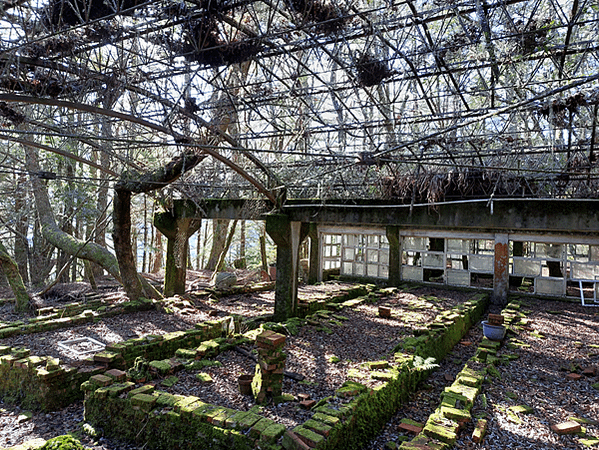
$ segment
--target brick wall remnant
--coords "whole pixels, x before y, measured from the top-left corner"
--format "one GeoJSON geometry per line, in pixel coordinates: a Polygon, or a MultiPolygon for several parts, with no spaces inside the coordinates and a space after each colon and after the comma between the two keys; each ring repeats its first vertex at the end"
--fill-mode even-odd
{"type": "Polygon", "coordinates": [[[258,354],[258,361],[252,383],[252,393],[257,403],[261,404],[265,403],[267,399],[281,396],[282,392],[282,383],[285,366],[286,354],[282,351],[284,346],[286,337],[282,334],[276,333],[270,330],[265,330],[256,337],[256,343],[258,354]]]}

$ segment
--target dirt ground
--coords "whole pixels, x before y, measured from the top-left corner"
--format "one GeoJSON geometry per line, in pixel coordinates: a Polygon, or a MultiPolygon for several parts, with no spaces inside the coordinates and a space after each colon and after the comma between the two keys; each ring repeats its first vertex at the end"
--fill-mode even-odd
{"type": "MultiPolygon", "coordinates": [[[[599,418],[598,390],[590,386],[598,381],[595,376],[574,382],[567,381],[566,375],[572,371],[599,364],[599,308],[590,308],[571,303],[526,299],[523,308],[530,319],[530,330],[513,337],[518,345],[503,349],[520,356],[508,365],[499,367],[499,377],[490,377],[484,385],[485,403],[477,402],[474,411],[475,417],[487,417],[490,425],[487,439],[481,444],[475,444],[470,440],[473,424],[462,433],[455,448],[469,449],[530,448],[534,449],[585,448],[578,437],[559,437],[549,430],[549,426],[573,416],[594,420],[599,418]],[[514,419],[508,408],[521,402],[533,407],[535,413],[514,419]]],[[[421,287],[401,291],[383,301],[395,311],[392,320],[378,317],[378,303],[364,304],[338,313],[342,318],[324,327],[305,325],[297,335],[287,337],[285,351],[288,355],[286,370],[305,376],[302,382],[286,378],[282,391],[296,395],[303,393],[317,400],[332,394],[347,378],[349,370],[360,371],[362,362],[392,358],[391,350],[404,336],[411,335],[413,329],[429,322],[440,312],[465,300],[470,294],[429,287],[421,287]]],[[[230,314],[253,316],[272,312],[275,294],[270,291],[215,299],[188,295],[195,309],[182,315],[151,311],[120,315],[91,324],[29,335],[16,336],[0,340],[0,345],[29,347],[34,355],[51,355],[73,365],[80,365],[80,358],[59,347],[56,342],[87,336],[107,344],[132,338],[191,328],[195,323],[230,314]]],[[[441,391],[452,382],[456,374],[473,354],[482,336],[481,326],[474,326],[463,341],[441,362],[440,366],[365,449],[383,449],[388,441],[399,442],[400,436],[397,425],[404,416],[423,423],[438,405],[441,391]]],[[[253,398],[240,395],[236,382],[239,373],[252,373],[255,363],[241,353],[230,350],[214,358],[223,365],[201,369],[211,374],[214,384],[198,385],[194,370],[175,373],[178,381],[170,388],[160,385],[163,379],[153,380],[159,388],[175,393],[197,396],[208,402],[246,411],[254,405],[253,398]]],[[[83,404],[78,402],[62,410],[46,414],[35,411],[32,419],[26,421],[19,407],[0,404],[0,446],[8,447],[36,437],[48,438],[69,432],[80,431],[83,419],[83,404]]],[[[310,414],[301,409],[293,401],[276,406],[270,404],[261,413],[291,428],[309,418],[310,414]]],[[[299,298],[329,295],[351,284],[334,282],[313,286],[302,286],[299,298]]],[[[97,450],[137,448],[131,445],[103,438],[94,439],[83,437],[85,446],[97,450]]],[[[599,437],[597,424],[586,424],[587,434],[599,437]]],[[[0,308],[3,319],[14,317],[8,304],[0,308]]],[[[202,290],[204,281],[197,277],[191,292],[202,290]]],[[[46,301],[60,304],[58,296],[46,301]]]]}

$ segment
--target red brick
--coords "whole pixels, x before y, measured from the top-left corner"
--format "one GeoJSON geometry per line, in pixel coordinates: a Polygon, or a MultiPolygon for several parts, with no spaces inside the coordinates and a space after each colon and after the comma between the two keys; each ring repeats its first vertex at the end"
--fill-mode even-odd
{"type": "Polygon", "coordinates": [[[486,433],[488,422],[484,419],[480,419],[477,423],[474,432],[473,431],[472,438],[473,442],[477,443],[481,443],[486,433]]]}
{"type": "Polygon", "coordinates": [[[577,433],[581,431],[581,426],[579,423],[572,421],[567,421],[562,423],[553,425],[550,427],[552,431],[560,435],[577,433]]]}
{"type": "Polygon", "coordinates": [[[299,402],[300,406],[304,409],[309,410],[317,403],[315,400],[304,400],[299,402]]]}
{"type": "Polygon", "coordinates": [[[582,373],[583,375],[591,377],[596,375],[597,373],[597,367],[595,366],[589,366],[584,369],[582,373]]]}
{"type": "Polygon", "coordinates": [[[447,381],[451,382],[454,381],[454,376],[450,375],[452,374],[446,373],[444,375],[444,379],[447,381]]]}
{"type": "Polygon", "coordinates": [[[266,330],[256,337],[256,345],[259,347],[268,348],[272,348],[281,347],[284,345],[286,338],[284,335],[270,331],[271,330],[266,330]]]}
{"type": "Polygon", "coordinates": [[[379,314],[380,317],[389,319],[390,317],[391,319],[391,308],[383,306],[379,306],[378,310],[379,314]]]}
{"type": "Polygon", "coordinates": [[[112,369],[105,372],[105,375],[109,377],[114,379],[116,381],[124,381],[126,378],[126,372],[116,369],[112,369]]]}
{"type": "Polygon", "coordinates": [[[310,399],[310,394],[304,393],[300,393],[296,396],[301,400],[306,400],[310,399]]]}
{"type": "Polygon", "coordinates": [[[415,435],[419,434],[422,430],[424,428],[410,424],[401,422],[398,426],[399,431],[403,431],[411,433],[415,435]]]}
{"type": "Polygon", "coordinates": [[[98,385],[99,386],[107,386],[112,384],[113,382],[112,378],[102,375],[98,374],[100,375],[95,375],[90,378],[90,381],[94,384],[98,385]]]}
{"type": "Polygon", "coordinates": [[[283,447],[288,450],[311,450],[311,448],[304,442],[294,433],[291,431],[286,431],[283,440],[283,447]]]}
{"type": "Polygon", "coordinates": [[[472,344],[472,342],[470,341],[461,341],[460,344],[464,346],[471,346],[472,344]]]}
{"type": "Polygon", "coordinates": [[[499,314],[489,314],[488,317],[488,323],[492,325],[500,325],[504,323],[504,316],[499,314]]]}
{"type": "Polygon", "coordinates": [[[571,373],[566,376],[566,378],[570,381],[577,381],[581,379],[582,377],[582,375],[575,373],[571,373]]]}

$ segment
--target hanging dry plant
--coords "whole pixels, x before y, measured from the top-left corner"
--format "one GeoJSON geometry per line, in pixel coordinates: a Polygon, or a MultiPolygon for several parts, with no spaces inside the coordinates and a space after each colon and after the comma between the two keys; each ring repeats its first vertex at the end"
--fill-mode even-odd
{"type": "Polygon", "coordinates": [[[518,44],[521,50],[522,54],[526,55],[534,53],[538,48],[544,45],[547,41],[547,35],[550,30],[551,20],[547,19],[544,20],[539,19],[531,21],[526,25],[519,21],[515,24],[517,33],[519,34],[518,38],[518,44]]]}
{"type": "Polygon", "coordinates": [[[349,18],[346,16],[346,12],[340,10],[331,4],[323,2],[319,0],[289,0],[289,5],[295,12],[301,16],[304,22],[314,24],[317,31],[327,34],[335,33],[341,30],[349,22],[349,18]]]}
{"type": "Polygon", "coordinates": [[[358,60],[356,66],[358,80],[361,85],[366,87],[378,85],[386,78],[392,75],[393,71],[387,66],[386,62],[381,61],[376,59],[370,55],[364,53],[358,60]]]}
{"type": "Polygon", "coordinates": [[[8,124],[4,124],[4,126],[10,125],[17,126],[25,122],[26,118],[24,115],[16,111],[10,107],[4,102],[0,102],[0,116],[8,120],[8,124]]]}
{"type": "Polygon", "coordinates": [[[72,52],[76,45],[73,36],[69,35],[65,35],[58,38],[49,39],[41,43],[36,43],[32,44],[26,48],[27,53],[34,58],[40,58],[61,55],[61,56],[72,52]]]}
{"type": "Polygon", "coordinates": [[[586,98],[583,93],[578,93],[563,99],[555,99],[542,105],[538,110],[539,114],[542,116],[555,126],[560,127],[567,127],[569,123],[569,115],[572,114],[577,113],[580,106],[588,105],[586,98]]]}
{"type": "Polygon", "coordinates": [[[246,38],[230,42],[223,41],[219,35],[218,24],[214,16],[206,14],[199,19],[189,24],[186,35],[186,41],[181,47],[181,53],[188,61],[194,61],[206,66],[213,67],[241,63],[250,59],[262,51],[263,47],[259,42],[259,40],[254,38],[246,38]]]}
{"type": "Polygon", "coordinates": [[[86,22],[104,18],[112,15],[116,13],[127,15],[133,14],[135,7],[143,2],[143,0],[118,0],[116,3],[116,10],[112,3],[101,0],[50,0],[46,14],[46,20],[56,29],[64,27],[80,25],[86,22]],[[133,9],[123,14],[122,11],[133,9]]]}

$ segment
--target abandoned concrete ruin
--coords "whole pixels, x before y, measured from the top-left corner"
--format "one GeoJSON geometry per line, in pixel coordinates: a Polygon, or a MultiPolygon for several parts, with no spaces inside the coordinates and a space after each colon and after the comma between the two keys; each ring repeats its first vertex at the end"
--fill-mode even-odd
{"type": "MultiPolygon", "coordinates": [[[[312,282],[322,281],[324,272],[336,269],[345,278],[383,282],[390,286],[397,286],[405,281],[437,283],[449,286],[471,287],[492,292],[492,301],[500,305],[506,304],[510,290],[548,296],[578,298],[583,303],[597,303],[597,285],[599,273],[599,241],[594,235],[599,229],[597,200],[492,199],[450,202],[437,205],[400,205],[384,202],[340,201],[330,204],[320,202],[290,201],[276,214],[266,214],[266,229],[277,246],[277,279],[275,315],[282,320],[295,315],[300,246],[308,238],[310,251],[308,279],[312,282]]],[[[244,201],[204,201],[199,208],[187,201],[167,214],[180,235],[168,239],[185,239],[186,226],[176,227],[177,223],[200,219],[197,213],[200,208],[210,218],[240,218],[244,211],[259,211],[268,205],[247,207],[244,201]]],[[[180,284],[164,290],[184,294],[184,284],[180,284]]],[[[185,271],[184,260],[166,269],[185,271]]],[[[184,280],[184,274],[171,278],[184,280]]],[[[256,215],[243,218],[260,219],[256,215]]]]}
{"type": "MultiPolygon", "coordinates": [[[[599,13],[596,2],[551,0],[467,1],[309,0],[261,1],[3,0],[0,27],[0,120],[2,185],[6,196],[1,209],[0,260],[23,318],[0,324],[0,339],[29,336],[143,311],[192,312],[219,296],[192,298],[186,287],[190,240],[207,220],[259,221],[276,248],[275,284],[243,286],[247,293],[274,288],[274,302],[260,318],[220,317],[195,323],[193,327],[111,343],[98,352],[98,341],[72,341],[93,348],[84,367],[72,367],[49,355],[36,355],[16,344],[0,345],[0,396],[28,408],[52,412],[84,398],[87,429],[151,448],[202,448],[327,449],[358,448],[376,433],[434,368],[428,357],[440,362],[491,307],[514,333],[528,326],[520,305],[528,298],[557,299],[591,308],[599,305],[599,169],[597,164],[599,89],[599,13]],[[385,361],[364,361],[369,381],[348,377],[323,399],[287,398],[282,379],[287,376],[285,348],[297,327],[312,326],[319,332],[331,331],[321,321],[341,327],[344,311],[376,304],[378,318],[394,319],[387,301],[418,286],[458,290],[468,296],[381,353],[385,361]],[[250,387],[256,404],[296,401],[313,415],[299,426],[289,428],[252,410],[235,410],[159,389],[163,378],[190,367],[197,371],[211,358],[245,344],[258,355],[250,387]],[[92,282],[94,272],[122,286],[127,300],[93,297],[61,307],[29,308],[34,275],[50,267],[39,279],[42,285],[59,276],[57,260],[69,260],[92,282]],[[167,239],[163,284],[154,286],[139,268],[139,235],[151,227],[167,239]],[[306,284],[349,279],[358,285],[316,301],[302,300],[297,293],[301,271],[306,284]]],[[[406,448],[449,448],[467,420],[490,366],[509,362],[497,342],[485,339],[475,345],[475,366],[465,365],[422,430],[406,448]]],[[[229,285],[222,295],[241,292],[229,285]]],[[[210,380],[197,372],[198,384],[210,380]]]]}

